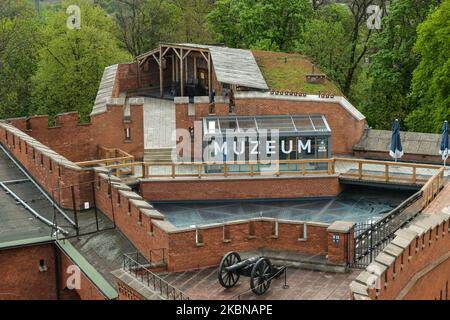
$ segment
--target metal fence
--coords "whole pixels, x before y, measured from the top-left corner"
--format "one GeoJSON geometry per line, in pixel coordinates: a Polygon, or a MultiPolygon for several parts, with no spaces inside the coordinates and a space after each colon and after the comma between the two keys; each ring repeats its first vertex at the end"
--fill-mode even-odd
{"type": "Polygon", "coordinates": [[[421,190],[409,198],[380,220],[374,223],[360,223],[355,226],[354,249],[353,260],[350,264],[352,267],[363,268],[369,265],[375,258],[390,242],[395,236],[395,232],[404,226],[418,215],[422,210],[424,206],[424,202],[423,191],[421,190]]]}
{"type": "Polygon", "coordinates": [[[131,275],[138,279],[148,287],[155,292],[160,294],[164,299],[173,300],[190,300],[190,298],[182,291],[176,288],[171,285],[166,281],[154,273],[149,270],[146,266],[140,263],[139,253],[137,251],[136,253],[126,254],[123,255],[123,270],[127,272],[131,275]]]}

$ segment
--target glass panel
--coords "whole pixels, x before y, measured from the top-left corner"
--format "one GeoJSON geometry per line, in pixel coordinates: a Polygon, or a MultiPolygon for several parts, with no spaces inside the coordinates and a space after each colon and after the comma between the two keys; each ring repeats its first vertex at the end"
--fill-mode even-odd
{"type": "Polygon", "coordinates": [[[237,129],[237,125],[236,118],[231,118],[223,119],[223,118],[219,120],[220,122],[220,127],[222,132],[225,133],[227,129],[228,130],[231,130],[236,131],[237,129]]]}
{"type": "Polygon", "coordinates": [[[313,123],[316,130],[317,131],[328,131],[328,129],[324,122],[323,118],[321,117],[311,117],[311,119],[313,123]]]}
{"type": "Polygon", "coordinates": [[[310,132],[314,131],[314,127],[313,127],[309,117],[307,118],[301,118],[297,117],[299,118],[294,118],[294,122],[299,132],[310,132]]]}
{"type": "Polygon", "coordinates": [[[239,128],[241,131],[242,132],[249,129],[254,129],[256,132],[256,128],[255,119],[253,118],[239,118],[238,120],[239,128]]]}
{"type": "Polygon", "coordinates": [[[292,120],[290,117],[277,118],[258,118],[257,116],[258,129],[264,129],[268,130],[273,129],[277,129],[281,132],[295,132],[295,129],[293,125],[292,120]]]}
{"type": "Polygon", "coordinates": [[[207,119],[206,124],[206,126],[207,134],[211,134],[218,133],[219,128],[218,121],[217,119],[207,119]]]}

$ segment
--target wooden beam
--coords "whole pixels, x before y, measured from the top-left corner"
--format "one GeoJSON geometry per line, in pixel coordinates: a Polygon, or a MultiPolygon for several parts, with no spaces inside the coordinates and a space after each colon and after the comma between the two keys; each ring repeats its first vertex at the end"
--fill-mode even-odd
{"type": "Polygon", "coordinates": [[[212,90],[211,86],[212,84],[211,73],[212,75],[211,68],[211,55],[212,54],[208,53],[208,81],[209,97],[211,97],[212,90]]]}
{"type": "Polygon", "coordinates": [[[170,47],[167,47],[163,53],[162,52],[162,57],[164,57],[168,51],[169,49],[170,51],[170,47]]]}
{"type": "Polygon", "coordinates": [[[176,49],[172,50],[175,52],[179,59],[181,59],[181,55],[176,49]]]}
{"type": "Polygon", "coordinates": [[[175,57],[176,56],[172,55],[172,82],[176,81],[175,80],[175,57]]]}
{"type": "Polygon", "coordinates": [[[179,79],[179,70],[178,59],[179,61],[178,57],[175,57],[175,70],[176,80],[178,83],[179,79]]]}
{"type": "Polygon", "coordinates": [[[184,79],[183,62],[183,58],[182,60],[183,54],[183,50],[181,47],[180,52],[180,82],[181,96],[184,96],[184,79]]]}
{"type": "Polygon", "coordinates": [[[188,59],[185,59],[184,67],[185,69],[185,80],[187,83],[188,77],[188,59]]]}
{"type": "Polygon", "coordinates": [[[160,76],[160,95],[162,99],[164,96],[164,91],[163,78],[163,74],[162,57],[162,48],[160,45],[160,60],[159,64],[160,76]]]}
{"type": "Polygon", "coordinates": [[[186,53],[186,54],[183,55],[183,61],[185,59],[192,50],[188,50],[186,53]]]}
{"type": "Polygon", "coordinates": [[[155,54],[152,54],[153,58],[155,59],[159,66],[161,66],[161,65],[160,58],[159,60],[155,54]]]}
{"type": "Polygon", "coordinates": [[[141,86],[141,70],[140,72],[141,67],[139,62],[140,61],[136,60],[137,70],[137,76],[138,90],[141,86]]]}
{"type": "Polygon", "coordinates": [[[194,56],[194,79],[197,80],[197,58],[198,57],[194,56]]]}
{"type": "MultiPolygon", "coordinates": [[[[205,55],[203,52],[200,52],[204,59],[208,62],[209,60],[205,55]]],[[[209,55],[209,52],[208,53],[209,55]]]]}

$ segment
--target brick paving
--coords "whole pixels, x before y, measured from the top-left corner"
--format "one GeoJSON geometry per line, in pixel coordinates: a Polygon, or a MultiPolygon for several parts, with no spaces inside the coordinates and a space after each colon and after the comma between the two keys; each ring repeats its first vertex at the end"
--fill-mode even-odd
{"type": "Polygon", "coordinates": [[[270,288],[263,296],[256,296],[250,289],[250,279],[246,277],[241,277],[235,287],[228,289],[223,288],[218,282],[217,273],[217,268],[208,268],[199,270],[176,273],[161,274],[164,279],[188,295],[191,299],[226,300],[238,299],[238,294],[242,300],[347,300],[350,298],[349,293],[349,285],[359,274],[362,270],[352,270],[348,273],[342,273],[324,272],[291,268],[287,268],[287,283],[290,287],[284,290],[284,276],[282,275],[277,279],[272,280],[270,288]]]}

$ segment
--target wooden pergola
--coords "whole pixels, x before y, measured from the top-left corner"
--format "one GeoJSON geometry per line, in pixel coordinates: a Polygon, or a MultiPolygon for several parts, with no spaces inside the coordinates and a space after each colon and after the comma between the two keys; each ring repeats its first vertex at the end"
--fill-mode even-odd
{"type": "MultiPolygon", "coordinates": [[[[208,69],[208,94],[211,95],[212,87],[212,79],[211,75],[212,71],[211,53],[207,46],[182,44],[160,44],[159,48],[157,48],[151,51],[136,57],[137,67],[138,86],[141,87],[141,69],[142,65],[152,58],[156,61],[159,67],[159,72],[160,94],[162,98],[164,95],[164,72],[163,59],[168,53],[172,53],[171,57],[172,61],[172,82],[180,82],[181,96],[184,96],[184,89],[188,76],[187,58],[191,53],[196,52],[200,54],[206,61],[208,69]]],[[[195,80],[197,80],[197,59],[194,59],[194,71],[193,75],[195,80]]]]}

